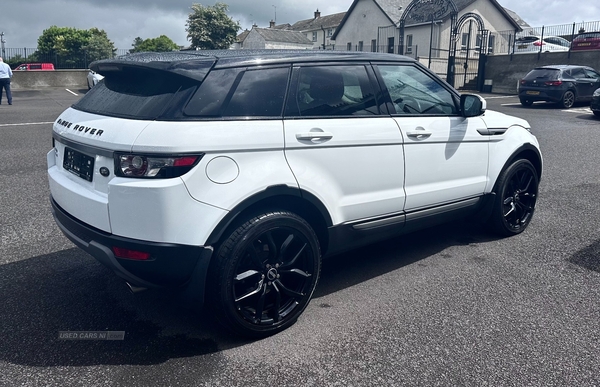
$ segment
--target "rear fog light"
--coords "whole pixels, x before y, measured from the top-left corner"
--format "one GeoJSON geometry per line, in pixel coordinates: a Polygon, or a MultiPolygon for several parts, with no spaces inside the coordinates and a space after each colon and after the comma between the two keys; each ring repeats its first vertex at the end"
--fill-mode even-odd
{"type": "Polygon", "coordinates": [[[113,247],[112,249],[116,257],[120,258],[136,260],[145,260],[149,259],[150,255],[149,253],[145,252],[116,247],[113,247]]]}

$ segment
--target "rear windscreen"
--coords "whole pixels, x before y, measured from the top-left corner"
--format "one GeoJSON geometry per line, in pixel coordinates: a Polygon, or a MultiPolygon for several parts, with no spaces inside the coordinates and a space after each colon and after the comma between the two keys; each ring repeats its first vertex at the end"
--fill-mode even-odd
{"type": "Polygon", "coordinates": [[[577,40],[594,39],[599,39],[600,37],[600,32],[596,33],[591,33],[583,34],[578,36],[573,40],[577,40]]]}
{"type": "Polygon", "coordinates": [[[559,78],[560,70],[554,69],[534,69],[526,75],[524,79],[528,80],[539,79],[555,80],[559,78]]]}
{"type": "Polygon", "coordinates": [[[150,120],[159,118],[176,100],[175,95],[179,90],[188,90],[196,86],[199,82],[167,72],[137,67],[126,67],[119,71],[107,72],[104,79],[90,90],[78,103],[72,106],[76,109],[97,114],[129,118],[150,120]]]}

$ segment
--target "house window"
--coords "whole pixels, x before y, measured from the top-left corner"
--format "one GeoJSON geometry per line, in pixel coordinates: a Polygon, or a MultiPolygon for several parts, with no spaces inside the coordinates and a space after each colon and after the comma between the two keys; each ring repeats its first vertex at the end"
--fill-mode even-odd
{"type": "Polygon", "coordinates": [[[377,52],[377,40],[375,39],[374,38],[371,42],[371,51],[373,52],[377,52]]]}
{"type": "Polygon", "coordinates": [[[493,54],[494,50],[495,42],[495,35],[490,35],[488,38],[488,52],[489,54],[493,54]]]}
{"type": "Polygon", "coordinates": [[[330,28],[327,31],[327,37],[329,37],[333,36],[334,29],[330,28]]]}
{"type": "Polygon", "coordinates": [[[313,31],[315,32],[312,32],[312,41],[315,42],[317,41],[317,31],[313,31]]]}
{"type": "Polygon", "coordinates": [[[469,39],[469,34],[467,33],[463,33],[462,36],[461,47],[461,51],[466,51],[469,39]]]}
{"type": "Polygon", "coordinates": [[[482,36],[479,34],[477,34],[476,41],[475,49],[478,50],[481,48],[482,44],[482,36]]]}
{"type": "Polygon", "coordinates": [[[362,53],[363,49],[363,41],[359,41],[358,44],[358,51],[361,51],[362,53]]]}
{"type": "Polygon", "coordinates": [[[412,34],[410,35],[406,35],[406,54],[412,54],[413,39],[413,35],[412,34]]]}
{"type": "Polygon", "coordinates": [[[347,51],[351,51],[352,49],[352,44],[353,43],[349,42],[347,44],[347,51]]]}

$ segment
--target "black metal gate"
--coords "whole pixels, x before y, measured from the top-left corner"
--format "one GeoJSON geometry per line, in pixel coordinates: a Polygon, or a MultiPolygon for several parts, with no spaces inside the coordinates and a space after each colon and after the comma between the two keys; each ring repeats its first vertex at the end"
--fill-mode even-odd
{"type": "Polygon", "coordinates": [[[449,69],[451,60],[453,67],[452,76],[448,78],[448,82],[458,89],[469,90],[477,90],[481,91],[483,89],[485,62],[487,52],[488,38],[488,30],[485,29],[483,20],[480,15],[473,13],[466,13],[458,20],[451,37],[450,46],[449,69]]]}
{"type": "Polygon", "coordinates": [[[440,75],[445,75],[445,78],[450,84],[453,77],[454,66],[450,66],[451,55],[455,53],[451,50],[445,50],[432,47],[434,29],[434,25],[447,18],[451,19],[451,31],[454,31],[458,12],[457,8],[453,0],[413,0],[402,14],[399,27],[399,53],[404,55],[404,45],[405,25],[424,24],[428,22],[431,26],[429,44],[429,52],[428,67],[440,75]]]}

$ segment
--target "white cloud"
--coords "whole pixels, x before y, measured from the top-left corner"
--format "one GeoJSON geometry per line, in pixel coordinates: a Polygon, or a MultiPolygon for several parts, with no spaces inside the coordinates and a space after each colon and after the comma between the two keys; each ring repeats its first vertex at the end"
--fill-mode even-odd
{"type": "MultiPolygon", "coordinates": [[[[5,31],[6,48],[36,48],[38,38],[43,30],[53,25],[86,29],[93,27],[104,29],[117,48],[129,49],[135,37],[152,38],[165,34],[179,45],[188,45],[185,29],[185,24],[193,1],[181,0],[52,0],[2,0],[2,15],[0,19],[0,31],[5,31]]],[[[252,21],[265,28],[275,16],[275,4],[277,15],[277,24],[292,23],[301,20],[311,18],[315,10],[319,9],[323,15],[347,11],[353,0],[330,0],[325,2],[321,0],[221,0],[229,5],[229,13],[234,20],[239,20],[243,28],[250,28],[252,21]]],[[[585,21],[600,20],[600,3],[589,0],[545,0],[542,6],[539,2],[516,0],[498,0],[502,5],[516,12],[532,26],[563,24],[585,21]]],[[[196,2],[206,5],[212,5],[216,1],[196,0],[196,2]]]]}

